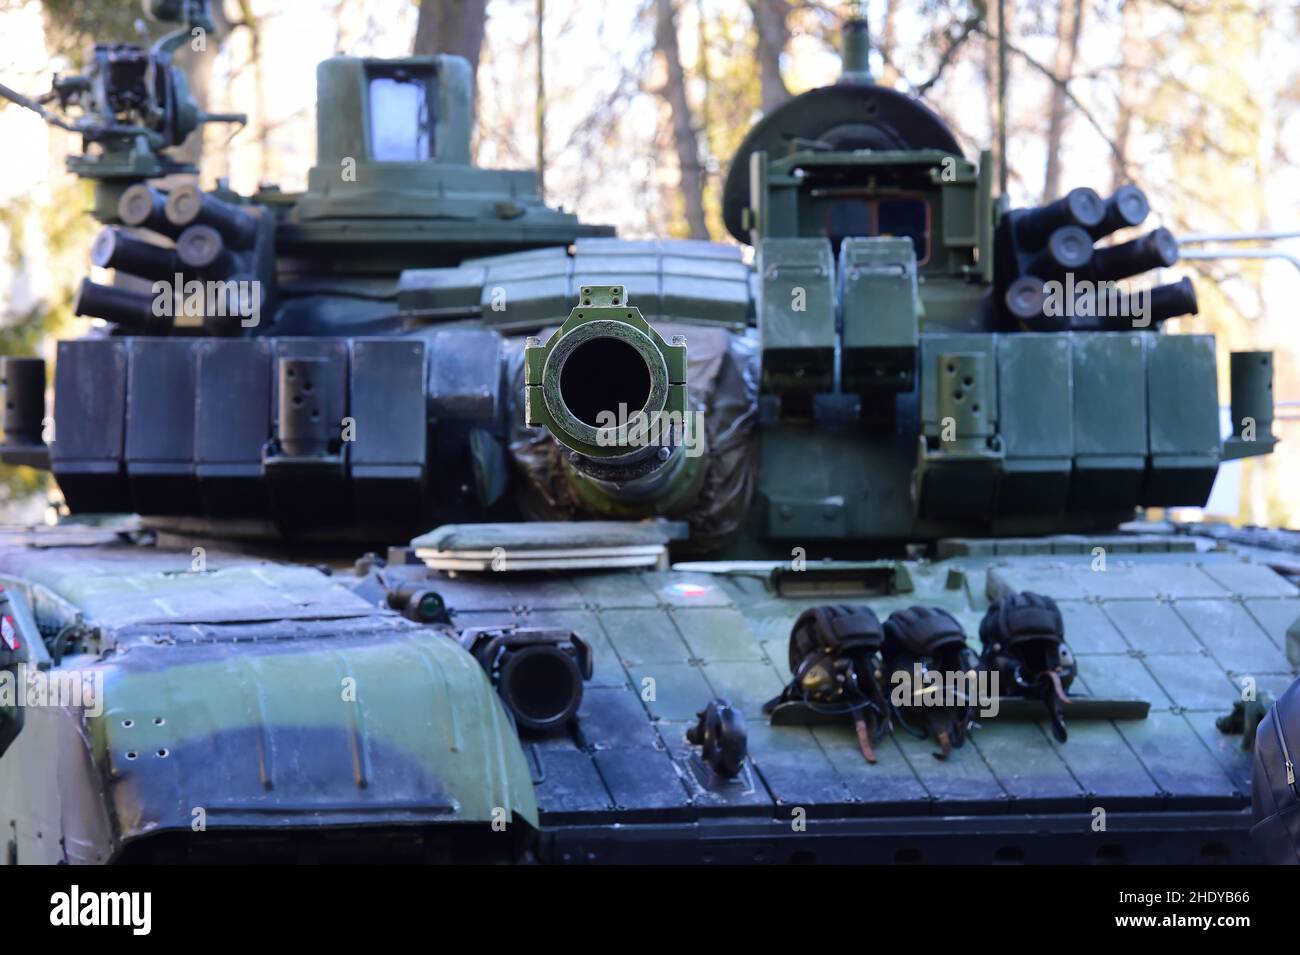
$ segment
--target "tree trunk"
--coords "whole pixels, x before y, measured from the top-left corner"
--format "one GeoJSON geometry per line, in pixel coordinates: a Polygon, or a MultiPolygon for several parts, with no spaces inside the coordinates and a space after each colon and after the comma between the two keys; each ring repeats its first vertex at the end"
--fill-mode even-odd
{"type": "MultiPolygon", "coordinates": [[[[211,81],[214,62],[230,33],[230,23],[224,13],[223,4],[218,3],[212,6],[211,13],[216,31],[204,38],[205,50],[195,50],[193,39],[183,44],[173,55],[173,63],[186,74],[191,94],[200,110],[205,112],[211,108],[211,81]]],[[[200,165],[203,157],[206,125],[202,124],[189,134],[183,143],[173,151],[173,156],[180,161],[200,165]]],[[[227,135],[232,127],[223,126],[227,135]]]]}
{"type": "MultiPolygon", "coordinates": [[[[1062,86],[1054,84],[1052,89],[1047,138],[1047,152],[1043,194],[1043,202],[1053,200],[1060,192],[1061,166],[1060,157],[1063,137],[1068,121],[1068,103],[1062,86]]],[[[1073,76],[1081,31],[1084,7],[1083,0],[1060,0],[1058,7],[1058,41],[1053,71],[1060,83],[1067,83],[1073,76]]]]}
{"type": "Polygon", "coordinates": [[[680,169],[680,187],[689,237],[695,239],[709,239],[703,204],[703,171],[700,159],[700,145],[687,95],[686,80],[679,49],[676,12],[672,0],[655,0],[656,23],[655,34],[656,45],[664,59],[666,70],[666,82],[659,92],[670,107],[673,137],[680,169]]]}
{"type": "Polygon", "coordinates": [[[994,0],[990,5],[996,28],[990,35],[989,54],[992,58],[990,76],[992,116],[993,148],[997,178],[997,193],[999,197],[1008,195],[1010,176],[1010,158],[1007,147],[1008,137],[1008,116],[1009,64],[1008,60],[1010,24],[1014,23],[1014,0],[994,0]]]}
{"type": "Polygon", "coordinates": [[[544,36],[545,12],[545,0],[535,0],[534,14],[535,18],[536,45],[534,118],[535,126],[536,152],[536,170],[538,194],[541,199],[545,197],[546,151],[546,119],[545,55],[544,36]]]}
{"type": "Polygon", "coordinates": [[[258,145],[258,183],[267,182],[270,178],[270,150],[269,145],[272,125],[269,121],[266,96],[266,68],[263,56],[263,36],[258,15],[254,13],[252,0],[238,0],[240,15],[239,26],[247,30],[249,34],[249,63],[252,69],[253,103],[250,119],[255,125],[255,138],[258,145]]]}
{"type": "Polygon", "coordinates": [[[450,54],[463,57],[469,61],[472,75],[476,76],[485,33],[487,0],[420,0],[413,49],[415,55],[450,54]]]}
{"type": "Polygon", "coordinates": [[[893,64],[896,46],[896,22],[898,10],[897,0],[886,0],[885,10],[879,46],[883,63],[881,79],[882,85],[892,88],[896,86],[900,77],[897,69],[893,64]]]}
{"type": "Polygon", "coordinates": [[[760,86],[760,103],[762,112],[766,115],[791,97],[781,75],[780,59],[790,39],[788,20],[791,6],[787,0],[750,0],[757,40],[757,52],[760,86]]]}
{"type": "Polygon", "coordinates": [[[1129,142],[1134,119],[1133,94],[1130,88],[1130,78],[1141,61],[1140,53],[1137,49],[1139,29],[1137,4],[1130,0],[1123,5],[1122,16],[1121,64],[1119,73],[1120,83],[1114,149],[1111,159],[1111,192],[1128,180],[1126,168],[1129,142]]]}
{"type": "MultiPolygon", "coordinates": [[[[989,132],[989,148],[995,173],[1000,169],[1002,161],[1000,153],[997,132],[997,72],[998,68],[996,39],[993,29],[994,23],[991,9],[986,15],[981,64],[981,70],[985,93],[984,100],[987,105],[987,120],[989,132]]],[[[997,181],[995,176],[995,190],[997,181]]]]}

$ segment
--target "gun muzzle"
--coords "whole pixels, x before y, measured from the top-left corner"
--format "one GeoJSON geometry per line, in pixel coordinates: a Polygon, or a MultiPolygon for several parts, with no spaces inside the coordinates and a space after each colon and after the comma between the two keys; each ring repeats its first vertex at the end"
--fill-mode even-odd
{"type": "Polygon", "coordinates": [[[1102,220],[1096,225],[1089,228],[1090,235],[1096,240],[1123,228],[1139,226],[1145,220],[1150,210],[1148,199],[1142,190],[1131,184],[1126,184],[1117,188],[1115,192],[1105,200],[1102,220]]]}
{"type": "Polygon", "coordinates": [[[567,461],[580,476],[601,485],[605,491],[624,500],[659,495],[683,463],[684,451],[694,433],[687,412],[686,371],[686,343],[677,336],[669,343],[626,301],[623,286],[583,286],[579,305],[544,345],[533,338],[525,347],[525,407],[528,426],[546,426],[555,440],[569,451],[567,461]]]}
{"type": "Polygon", "coordinates": [[[113,269],[151,280],[172,280],[180,268],[176,251],[131,237],[111,226],[101,230],[91,245],[91,259],[95,266],[113,269]]]}
{"type": "Polygon", "coordinates": [[[1154,287],[1146,293],[1133,293],[1136,295],[1149,294],[1150,314],[1153,324],[1159,324],[1169,319],[1186,315],[1195,315],[1199,311],[1197,298],[1194,286],[1190,278],[1185,277],[1177,282],[1154,287]]]}
{"type": "Polygon", "coordinates": [[[212,195],[203,192],[196,184],[188,183],[173,189],[167,198],[164,211],[167,219],[173,226],[183,229],[196,225],[208,226],[216,230],[231,249],[242,250],[252,247],[256,238],[256,219],[249,213],[212,195]]]}
{"type": "Polygon", "coordinates": [[[1042,248],[1056,230],[1066,226],[1073,226],[1086,230],[1099,226],[1106,213],[1106,207],[1098,194],[1090,188],[1081,187],[1072,190],[1064,196],[1048,204],[1020,213],[1015,220],[1016,237],[1021,248],[1026,251],[1036,251],[1042,248]]]}
{"type": "Polygon", "coordinates": [[[1039,253],[1033,257],[1026,269],[1027,273],[1045,281],[1061,278],[1068,272],[1081,270],[1091,259],[1094,251],[1091,238],[1083,228],[1075,225],[1065,225],[1054,230],[1039,253]]]}
{"type": "Polygon", "coordinates": [[[1129,242],[1096,250],[1093,255],[1091,277],[1100,282],[1112,281],[1133,276],[1152,269],[1170,267],[1178,261],[1179,250],[1177,241],[1171,232],[1164,228],[1160,228],[1129,242]]]}
{"type": "Polygon", "coordinates": [[[589,645],[574,632],[558,630],[507,628],[467,628],[456,639],[482,666],[521,731],[535,735],[547,735],[562,731],[576,715],[582,702],[584,683],[592,677],[592,655],[589,645]]]}
{"type": "Polygon", "coordinates": [[[1011,315],[1022,322],[1030,321],[1044,317],[1046,300],[1047,296],[1043,280],[1032,275],[1017,277],[1009,286],[1004,296],[1004,304],[1011,315]]]}
{"type": "Polygon", "coordinates": [[[221,235],[217,229],[204,225],[192,225],[185,229],[176,241],[176,255],[187,268],[208,276],[223,277],[229,273],[237,266],[221,235]]]}
{"type": "Polygon", "coordinates": [[[74,315],[98,318],[117,325],[130,332],[142,335],[168,335],[172,326],[172,317],[168,315],[154,315],[154,297],[147,293],[98,284],[87,278],[80,283],[73,305],[74,315]]]}
{"type": "Polygon", "coordinates": [[[125,189],[118,202],[118,215],[122,222],[128,226],[147,229],[173,239],[182,231],[182,227],[176,226],[165,215],[166,197],[161,191],[142,183],[138,183],[125,189]]]}

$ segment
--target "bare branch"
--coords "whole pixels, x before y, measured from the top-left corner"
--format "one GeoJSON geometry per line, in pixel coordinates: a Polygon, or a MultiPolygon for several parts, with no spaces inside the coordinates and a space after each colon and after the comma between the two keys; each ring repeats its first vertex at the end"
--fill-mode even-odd
{"type": "MultiPolygon", "coordinates": [[[[1097,118],[1078,98],[1069,87],[1069,81],[1057,77],[1053,71],[1036,60],[1020,47],[1008,41],[1005,45],[1008,51],[1014,54],[1050,81],[1095,130],[1111,152],[1117,165],[1124,171],[1125,177],[1133,178],[1126,158],[1097,118]]],[[[987,37],[991,36],[985,27],[981,26],[976,31],[987,37]]]]}
{"type": "Polygon", "coordinates": [[[981,11],[974,14],[965,21],[957,35],[953,37],[941,55],[935,70],[930,78],[915,88],[914,93],[917,97],[924,97],[929,90],[938,82],[960,48],[972,33],[979,32],[983,21],[983,13],[981,11]]]}

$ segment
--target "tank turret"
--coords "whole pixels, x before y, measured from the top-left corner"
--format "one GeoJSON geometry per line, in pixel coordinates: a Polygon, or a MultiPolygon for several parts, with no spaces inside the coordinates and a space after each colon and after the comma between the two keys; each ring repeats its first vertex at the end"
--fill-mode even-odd
{"type": "MultiPolygon", "coordinates": [[[[1274,440],[1239,427],[1225,445],[1219,435],[1215,342],[1210,335],[1166,334],[1165,323],[1198,307],[1188,278],[1141,279],[1176,267],[1179,243],[1167,228],[1148,226],[1149,200],[1132,184],[1104,196],[1083,185],[1032,209],[994,202],[990,155],[969,158],[943,119],[920,101],[871,81],[865,21],[845,24],[843,73],[835,84],[801,93],[764,116],[741,141],[723,185],[723,220],[735,239],[754,248],[751,266],[734,245],[666,240],[622,241],[540,201],[534,172],[480,169],[470,161],[472,81],[466,62],[453,56],[332,57],[317,68],[317,159],[302,195],[264,190],[252,196],[153,179],[155,170],[122,179],[91,261],[116,272],[113,285],[84,281],[75,310],[106,322],[110,334],[61,344],[55,379],[56,438],[47,455],[72,511],[132,510],[218,522],[253,520],[272,533],[316,536],[406,534],[450,518],[680,518],[690,525],[695,549],[723,553],[736,541],[775,554],[812,541],[830,554],[868,542],[933,541],[956,534],[1047,533],[1113,527],[1142,506],[1202,505],[1222,459],[1269,452],[1274,440]]],[[[1256,361],[1232,361],[1234,404],[1270,421],[1256,361]]],[[[12,445],[13,460],[44,461],[26,429],[12,445]]]]}

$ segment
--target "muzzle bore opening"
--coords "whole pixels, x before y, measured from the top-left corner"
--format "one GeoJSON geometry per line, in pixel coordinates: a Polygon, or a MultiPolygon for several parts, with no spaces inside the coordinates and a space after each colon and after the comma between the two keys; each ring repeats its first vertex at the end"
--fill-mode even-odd
{"type": "Polygon", "coordinates": [[[568,410],[581,422],[593,428],[610,427],[610,414],[616,424],[624,423],[619,408],[625,408],[628,417],[645,408],[652,391],[651,372],[646,360],[634,346],[619,338],[600,336],[579,344],[564,362],[559,377],[560,396],[568,410]]]}
{"type": "Polygon", "coordinates": [[[503,665],[498,690],[523,728],[535,731],[547,731],[572,719],[581,702],[583,686],[582,676],[572,658],[557,648],[538,646],[515,651],[503,665]]]}

